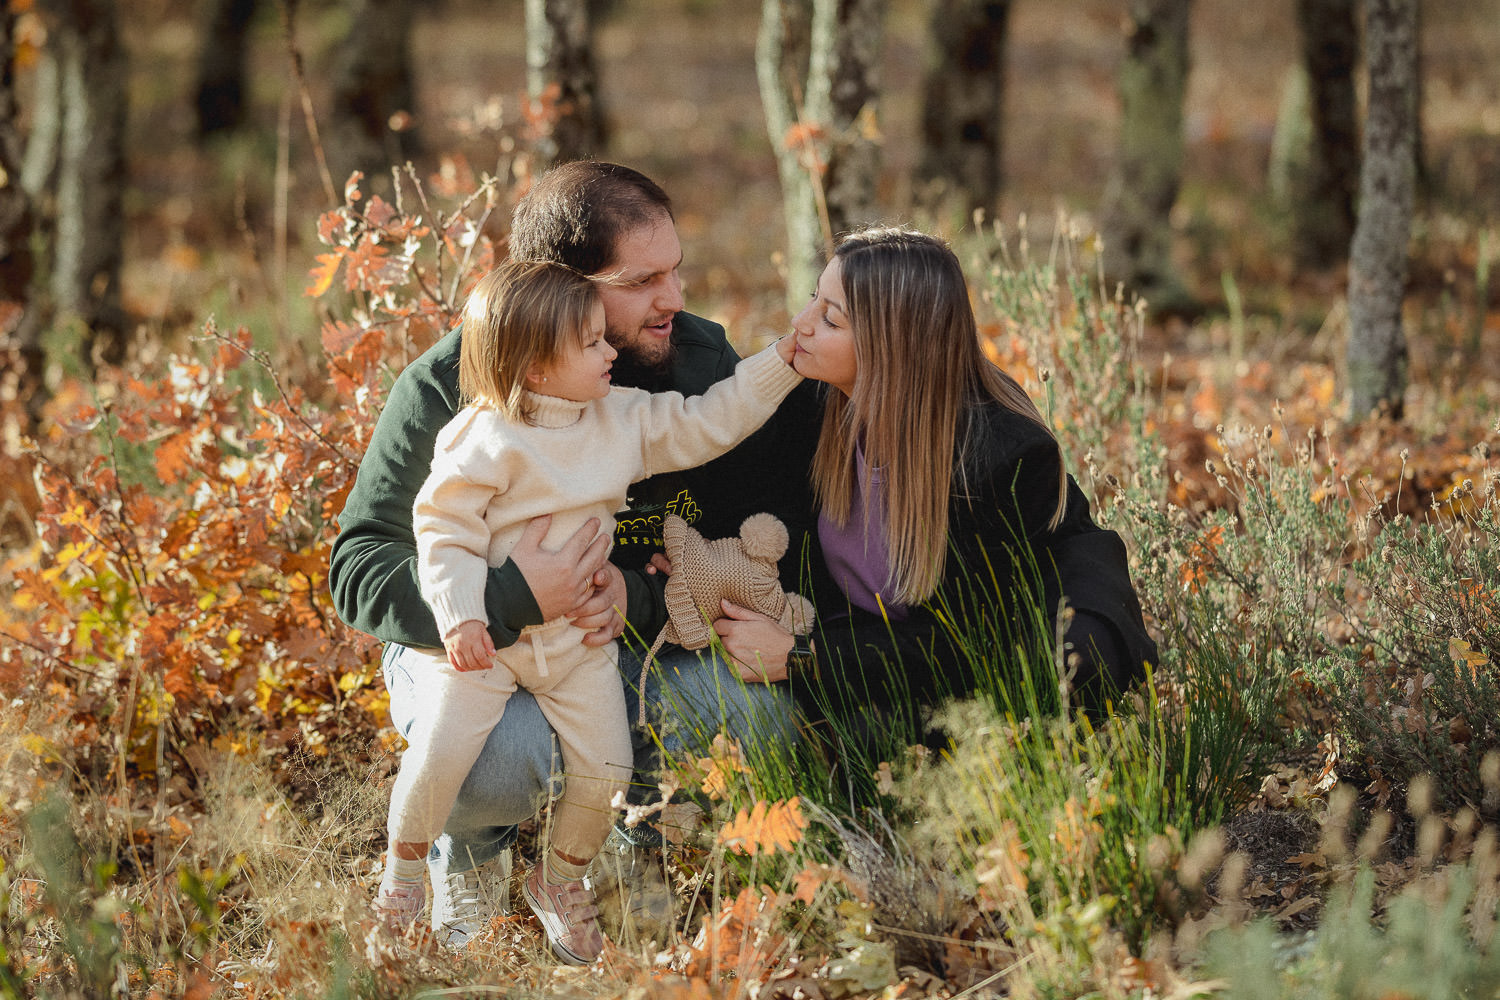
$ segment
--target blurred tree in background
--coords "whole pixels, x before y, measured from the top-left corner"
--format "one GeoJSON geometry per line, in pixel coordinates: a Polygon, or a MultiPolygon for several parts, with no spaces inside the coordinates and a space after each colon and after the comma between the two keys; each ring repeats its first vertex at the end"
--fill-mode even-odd
{"type": "Polygon", "coordinates": [[[34,423],[45,400],[44,355],[40,341],[41,322],[33,303],[35,266],[31,245],[35,224],[30,198],[20,183],[22,140],[18,125],[14,85],[17,41],[15,12],[7,5],[0,6],[0,263],[0,306],[9,314],[0,318],[0,325],[14,329],[15,352],[7,360],[18,398],[26,400],[27,421],[34,423]]]}
{"type": "Polygon", "coordinates": [[[120,43],[119,11],[113,0],[41,0],[35,9],[46,31],[35,75],[35,95],[22,172],[22,184],[38,215],[42,257],[36,262],[45,278],[29,306],[39,310],[44,326],[78,327],[83,363],[117,363],[124,358],[128,332],[120,285],[124,237],[124,132],[126,124],[126,55],[120,43]]]}
{"type": "Polygon", "coordinates": [[[1190,0],[1130,0],[1125,27],[1125,56],[1118,76],[1121,111],[1120,146],[1102,211],[1105,269],[1109,277],[1144,295],[1155,309],[1176,312],[1190,311],[1189,297],[1173,264],[1170,216],[1180,188],[1184,156],[1183,107],[1188,81],[1190,0]]]}
{"type": "Polygon", "coordinates": [[[238,128],[243,120],[246,89],[248,28],[257,8],[257,0],[204,0],[202,8],[202,45],[198,62],[195,101],[197,129],[200,137],[238,128]]]}
{"type": "Polygon", "coordinates": [[[1310,120],[1307,150],[1290,172],[1287,200],[1292,211],[1294,258],[1299,267],[1326,267],[1346,261],[1354,229],[1355,194],[1359,170],[1358,104],[1354,76],[1359,59],[1359,27],[1355,0],[1297,0],[1296,9],[1306,86],[1306,106],[1310,120]]]}
{"type": "Polygon", "coordinates": [[[1416,172],[1417,0],[1366,0],[1366,40],[1369,92],[1358,218],[1351,251],[1348,290],[1350,331],[1347,345],[1348,389],[1351,419],[1359,419],[1379,407],[1400,419],[1408,371],[1408,355],[1401,310],[1405,295],[1416,172]]]}
{"type": "Polygon", "coordinates": [[[881,166],[879,120],[881,89],[879,70],[889,0],[764,0],[756,59],[761,98],[783,188],[787,234],[788,303],[800,299],[816,282],[823,258],[837,235],[877,218],[876,186],[881,166]]]}
{"type": "Polygon", "coordinates": [[[1003,178],[1004,116],[1006,53],[1011,3],[1007,0],[937,0],[931,6],[922,107],[922,146],[918,171],[929,201],[940,203],[950,200],[969,212],[981,210],[992,214],[998,207],[1003,178]]]}
{"type": "Polygon", "coordinates": [[[551,131],[543,150],[551,161],[562,162],[604,154],[605,132],[594,54],[595,3],[585,0],[526,0],[525,9],[527,44],[527,87],[530,98],[550,109],[551,131]]]}
{"type": "Polygon", "coordinates": [[[414,6],[409,0],[351,0],[350,32],[338,49],[338,57],[332,71],[331,129],[325,148],[335,179],[341,181],[351,170],[360,170],[378,183],[391,165],[399,166],[416,155],[421,148],[419,127],[415,117],[416,101],[411,52],[414,6]]]}
{"type": "MultiPolygon", "coordinates": [[[[889,38],[892,0],[763,0],[756,67],[762,111],[781,187],[786,251],[779,263],[792,302],[811,285],[827,243],[843,231],[920,205],[997,213],[1006,194],[1004,170],[1008,49],[1016,44],[1010,0],[945,0],[899,8],[907,38],[889,38]],[[891,157],[881,107],[914,98],[918,122],[912,149],[891,157]],[[881,79],[892,44],[919,53],[922,72],[881,79]]],[[[10,0],[7,24],[20,15],[46,27],[23,94],[11,72],[2,83],[8,187],[0,187],[10,364],[21,372],[36,368],[42,331],[77,330],[87,358],[118,359],[124,353],[128,321],[120,296],[124,104],[128,94],[118,0],[10,0]]],[[[516,0],[509,13],[485,18],[483,5],[422,7],[408,0],[329,0],[300,9],[297,0],[278,0],[296,95],[282,97],[283,112],[300,96],[315,154],[326,159],[324,195],[331,199],[352,170],[365,172],[371,193],[390,184],[389,171],[423,155],[418,35],[455,15],[476,17],[486,28],[472,43],[482,47],[522,41],[529,104],[502,127],[528,129],[544,160],[641,155],[641,145],[617,149],[609,134],[595,48],[607,0],[516,0]],[[316,31],[305,75],[293,30],[300,18],[316,31]]],[[[1188,158],[1184,119],[1193,0],[1130,0],[1112,93],[1119,101],[1118,145],[1100,162],[1110,181],[1093,202],[1109,276],[1146,297],[1157,316],[1200,309],[1181,270],[1185,219],[1201,210],[1177,205],[1188,158]]],[[[1360,56],[1358,0],[1291,0],[1305,85],[1305,147],[1285,175],[1290,256],[1298,269],[1329,270],[1343,265],[1354,237],[1360,123],[1353,72],[1360,56]]],[[[254,0],[201,0],[194,21],[201,47],[181,98],[199,137],[234,131],[245,121],[249,43],[257,8],[254,0]]],[[[654,32],[655,8],[625,7],[640,19],[611,28],[613,38],[654,32]]],[[[1399,255],[1396,228],[1366,229],[1364,269],[1376,242],[1399,255]]],[[[675,18],[724,18],[709,0],[683,0],[675,18]]],[[[1064,134],[1061,113],[1051,137],[1059,149],[1088,148],[1094,135],[1064,134]]],[[[678,59],[654,36],[636,43],[665,69],[678,59]]],[[[1101,9],[1057,4],[1049,17],[1100,19],[1101,9]]],[[[700,95],[661,84],[687,107],[700,95]]],[[[1420,102],[1421,62],[1412,70],[1413,102],[1420,102]]],[[[164,17],[164,7],[138,8],[141,17],[164,17]]],[[[1052,109],[1025,108],[1032,123],[1052,109]]],[[[1420,150],[1420,108],[1411,142],[1420,150]]],[[[1392,294],[1389,269],[1377,284],[1392,294]]]]}

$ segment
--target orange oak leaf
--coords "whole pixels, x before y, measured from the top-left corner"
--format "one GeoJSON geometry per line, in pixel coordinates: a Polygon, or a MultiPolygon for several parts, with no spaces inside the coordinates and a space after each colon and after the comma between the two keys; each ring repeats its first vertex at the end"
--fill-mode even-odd
{"type": "Polygon", "coordinates": [[[344,256],[344,250],[336,249],[332,252],[318,254],[316,258],[319,263],[310,272],[313,281],[304,291],[307,296],[313,298],[319,297],[329,290],[344,256]]]}
{"type": "Polygon", "coordinates": [[[734,818],[719,831],[717,841],[728,849],[751,855],[759,853],[772,854],[781,851],[790,851],[801,839],[807,823],[801,812],[799,796],[785,801],[770,803],[761,800],[748,809],[741,809],[734,818]]]}

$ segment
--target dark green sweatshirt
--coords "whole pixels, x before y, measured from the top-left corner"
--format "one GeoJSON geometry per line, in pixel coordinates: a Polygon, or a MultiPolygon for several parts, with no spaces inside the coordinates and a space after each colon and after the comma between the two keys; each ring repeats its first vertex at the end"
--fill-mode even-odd
{"type": "MultiPolygon", "coordinates": [[[[456,329],[411,363],[394,382],[340,519],[330,564],[330,588],[336,609],[345,622],[384,641],[435,649],[441,645],[434,618],[420,594],[411,506],[428,473],[436,436],[460,408],[457,384],[460,334],[456,329]]],[[[652,552],[660,550],[662,518],[676,512],[710,539],[735,535],[745,516],[767,510],[786,521],[793,542],[782,564],[782,582],[794,590],[804,538],[814,525],[807,470],[815,447],[820,409],[815,382],[799,385],[762,429],[731,452],[697,469],[654,477],[631,487],[627,510],[619,513],[612,559],[625,573],[628,624],[649,643],[666,620],[662,591],[665,579],[640,571],[652,552]]],[[[677,350],[669,387],[692,396],[732,373],[738,359],[721,326],[684,312],[676,316],[673,335],[677,350]]],[[[516,565],[509,561],[490,570],[485,596],[491,634],[498,648],[513,644],[522,628],[542,622],[535,598],[516,565]]]]}

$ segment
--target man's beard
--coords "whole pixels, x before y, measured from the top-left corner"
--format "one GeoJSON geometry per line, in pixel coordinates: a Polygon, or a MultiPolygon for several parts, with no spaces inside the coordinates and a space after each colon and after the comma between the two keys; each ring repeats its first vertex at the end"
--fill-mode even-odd
{"type": "Polygon", "coordinates": [[[611,342],[618,354],[612,365],[612,382],[617,385],[644,389],[651,392],[665,391],[673,388],[672,370],[676,354],[676,341],[669,341],[668,348],[658,359],[645,359],[630,345],[611,342]]]}

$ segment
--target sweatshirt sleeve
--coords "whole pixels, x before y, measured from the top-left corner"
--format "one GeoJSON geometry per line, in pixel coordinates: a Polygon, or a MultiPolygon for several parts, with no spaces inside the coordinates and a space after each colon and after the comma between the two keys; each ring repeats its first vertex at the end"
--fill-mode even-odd
{"type": "Polygon", "coordinates": [[[714,384],[699,396],[687,397],[672,391],[639,396],[634,404],[641,435],[643,473],[650,475],[696,467],[725,453],[751,435],[772,416],[783,399],[802,381],[802,377],[780,358],[774,345],[739,363],[733,375],[714,384]]]}
{"type": "MultiPolygon", "coordinates": [[[[458,410],[456,379],[457,336],[451,335],[430,350],[432,355],[414,361],[395,382],[373,433],[355,483],[339,517],[339,531],[330,558],[329,583],[336,611],[344,622],[383,641],[417,647],[438,648],[443,644],[432,612],[421,595],[417,574],[417,550],[412,524],[414,500],[430,469],[436,435],[458,410]]],[[[523,627],[541,623],[541,613],[527,583],[515,564],[509,561],[488,570],[485,597],[490,633],[497,647],[513,645],[523,627]]]]}
{"type": "Polygon", "coordinates": [[[490,533],[485,514],[490,504],[506,491],[502,462],[487,452],[484,413],[473,408],[462,411],[438,437],[431,470],[413,505],[413,528],[417,546],[418,577],[423,597],[433,612],[439,636],[445,638],[460,624],[468,620],[488,621],[485,599],[490,533]]]}

